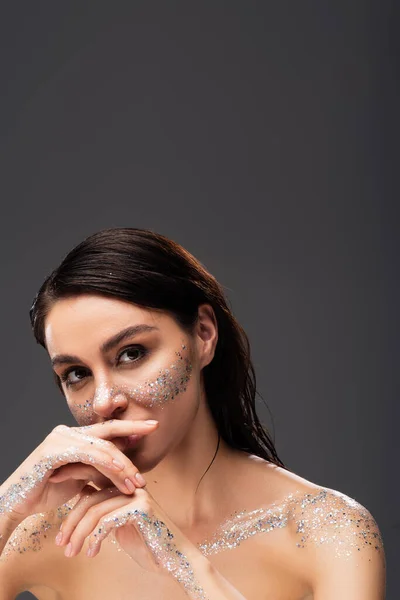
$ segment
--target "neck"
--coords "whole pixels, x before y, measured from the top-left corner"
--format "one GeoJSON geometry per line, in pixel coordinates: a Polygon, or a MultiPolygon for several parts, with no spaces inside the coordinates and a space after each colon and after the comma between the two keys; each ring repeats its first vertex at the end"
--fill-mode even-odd
{"type": "Polygon", "coordinates": [[[218,431],[206,402],[202,401],[193,423],[185,436],[157,466],[145,474],[148,491],[171,519],[182,529],[191,529],[214,520],[229,498],[235,497],[237,480],[234,469],[242,453],[231,448],[220,438],[218,446],[218,431]]]}

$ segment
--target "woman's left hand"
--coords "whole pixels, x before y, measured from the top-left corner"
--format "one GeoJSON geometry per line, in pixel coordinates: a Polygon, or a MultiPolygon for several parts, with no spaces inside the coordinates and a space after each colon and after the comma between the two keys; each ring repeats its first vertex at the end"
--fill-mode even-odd
{"type": "Polygon", "coordinates": [[[197,552],[203,557],[199,551],[170,520],[148,491],[143,488],[137,488],[132,496],[125,495],[115,486],[98,490],[88,484],[81,492],[81,496],[62,524],[62,546],[68,544],[67,549],[71,548],[71,553],[65,556],[76,556],[81,550],[87,538],[91,558],[99,553],[103,541],[111,532],[123,550],[129,555],[143,568],[150,571],[162,571],[166,569],[177,577],[182,569],[182,562],[186,558],[184,553],[190,547],[190,553],[197,552]]]}

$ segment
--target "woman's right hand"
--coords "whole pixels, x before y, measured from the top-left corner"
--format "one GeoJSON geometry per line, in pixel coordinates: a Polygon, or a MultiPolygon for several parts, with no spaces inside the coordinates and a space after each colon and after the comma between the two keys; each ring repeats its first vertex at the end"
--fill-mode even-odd
{"type": "Polygon", "coordinates": [[[58,507],[77,495],[90,481],[101,488],[108,487],[113,484],[124,494],[133,494],[125,482],[127,477],[135,487],[141,487],[135,476],[138,470],[129,458],[123,453],[124,443],[122,439],[110,440],[136,434],[142,436],[152,433],[158,425],[158,421],[152,426],[145,421],[119,420],[114,419],[89,426],[77,427],[69,427],[65,425],[57,425],[43,441],[25,460],[0,487],[0,514],[6,514],[11,521],[20,523],[29,515],[49,511],[58,507]]]}

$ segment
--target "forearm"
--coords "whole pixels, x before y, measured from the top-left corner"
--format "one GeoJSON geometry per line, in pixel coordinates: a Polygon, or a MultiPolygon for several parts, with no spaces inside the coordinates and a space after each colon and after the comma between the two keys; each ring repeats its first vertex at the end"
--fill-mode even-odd
{"type": "Polygon", "coordinates": [[[10,502],[9,494],[5,492],[3,484],[0,488],[0,557],[9,539],[14,531],[23,520],[17,513],[13,512],[10,502]]]}
{"type": "Polygon", "coordinates": [[[100,525],[96,529],[96,540],[92,543],[99,545],[109,531],[118,527],[122,527],[128,523],[134,523],[136,529],[140,534],[151,556],[144,560],[143,549],[139,549],[137,539],[130,541],[128,536],[121,540],[126,552],[140,564],[152,571],[156,564],[156,569],[174,578],[191,600],[247,600],[244,596],[218,571],[194,543],[178,528],[149,494],[144,490],[137,490],[140,494],[129,503],[129,508],[119,512],[111,512],[104,518],[99,521],[100,525]]]}
{"type": "Polygon", "coordinates": [[[128,519],[132,518],[142,535],[145,542],[152,554],[157,565],[176,579],[191,600],[246,600],[244,596],[222,576],[207,558],[176,526],[167,515],[163,514],[161,519],[161,509],[156,512],[151,508],[146,507],[146,511],[138,508],[129,512],[128,519]]]}

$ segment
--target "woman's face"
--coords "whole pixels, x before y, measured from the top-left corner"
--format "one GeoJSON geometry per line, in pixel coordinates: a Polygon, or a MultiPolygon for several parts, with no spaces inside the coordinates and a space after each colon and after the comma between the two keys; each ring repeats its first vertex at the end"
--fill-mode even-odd
{"type": "Polygon", "coordinates": [[[144,419],[157,419],[160,423],[156,431],[140,439],[136,447],[124,451],[140,469],[149,470],[154,466],[183,438],[196,414],[200,400],[200,371],[203,366],[201,338],[188,336],[177,324],[173,318],[164,312],[146,309],[116,299],[93,295],[82,295],[60,300],[54,304],[46,318],[45,327],[46,345],[55,371],[60,379],[69,408],[79,426],[93,424],[112,419],[129,420],[144,419]]]}

